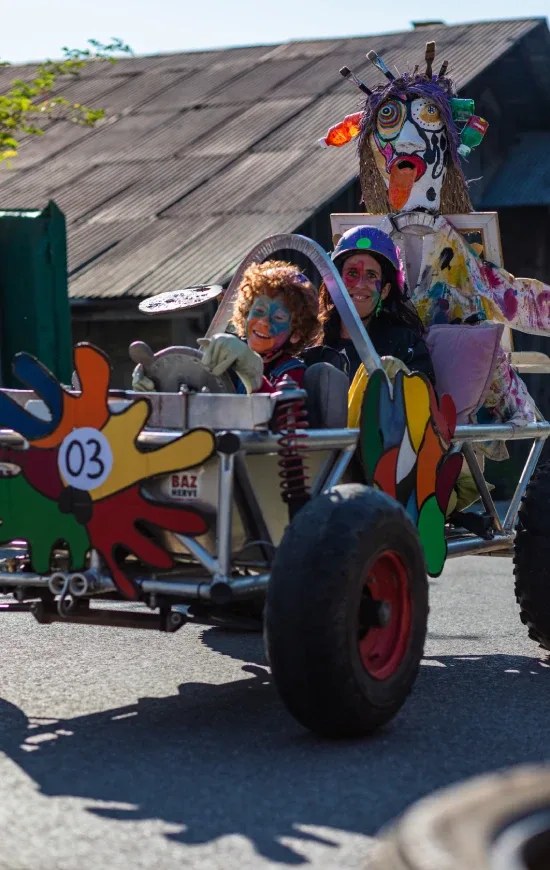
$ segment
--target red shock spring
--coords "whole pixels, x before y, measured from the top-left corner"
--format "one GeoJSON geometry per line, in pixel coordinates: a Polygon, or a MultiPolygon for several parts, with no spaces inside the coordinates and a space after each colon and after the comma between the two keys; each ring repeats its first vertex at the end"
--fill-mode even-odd
{"type": "MultiPolygon", "coordinates": [[[[297,430],[305,430],[309,427],[307,410],[303,396],[293,398],[289,396],[288,400],[283,399],[278,403],[276,412],[275,429],[280,434],[279,443],[279,470],[281,497],[288,507],[290,519],[309,499],[307,466],[304,461],[304,453],[307,449],[307,432],[297,430]]],[[[282,390],[296,391],[297,385],[289,379],[280,386],[282,390]]]]}

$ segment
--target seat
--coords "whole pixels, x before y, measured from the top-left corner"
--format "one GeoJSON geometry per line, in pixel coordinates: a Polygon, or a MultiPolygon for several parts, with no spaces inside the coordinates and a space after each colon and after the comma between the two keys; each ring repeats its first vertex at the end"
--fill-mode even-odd
{"type": "Polygon", "coordinates": [[[306,406],[308,413],[310,429],[337,429],[346,428],[347,424],[349,379],[345,373],[328,362],[318,362],[308,366],[304,375],[303,387],[307,394],[306,406]]]}

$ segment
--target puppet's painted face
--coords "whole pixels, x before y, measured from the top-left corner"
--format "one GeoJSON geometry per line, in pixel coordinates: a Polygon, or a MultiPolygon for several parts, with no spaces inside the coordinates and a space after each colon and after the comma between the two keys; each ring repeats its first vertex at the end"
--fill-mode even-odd
{"type": "Polygon", "coordinates": [[[440,205],[441,189],[446,172],[448,153],[448,136],[438,107],[429,99],[420,97],[410,100],[392,98],[382,103],[377,112],[376,126],[369,140],[378,169],[386,185],[391,209],[396,212],[421,208],[436,212],[440,205]]]}
{"type": "Polygon", "coordinates": [[[291,315],[282,296],[271,297],[266,295],[256,297],[247,317],[247,341],[251,349],[262,355],[269,355],[279,350],[290,337],[292,322],[291,315]]]}

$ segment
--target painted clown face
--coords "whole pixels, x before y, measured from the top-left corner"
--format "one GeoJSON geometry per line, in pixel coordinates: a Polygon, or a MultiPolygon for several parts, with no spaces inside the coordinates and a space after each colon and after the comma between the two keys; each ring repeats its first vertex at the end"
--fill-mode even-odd
{"type": "Polygon", "coordinates": [[[386,298],[391,288],[391,284],[382,285],[382,268],[376,259],[367,253],[357,253],[347,257],[343,265],[341,273],[343,282],[362,321],[372,315],[380,301],[386,298]]]}
{"type": "Polygon", "coordinates": [[[263,356],[269,356],[280,350],[290,337],[292,322],[291,315],[281,296],[272,297],[265,295],[256,297],[247,317],[247,341],[250,348],[263,356]]]}
{"type": "Polygon", "coordinates": [[[375,128],[370,137],[370,143],[378,169],[386,185],[391,209],[396,212],[421,208],[433,211],[439,210],[442,184],[446,173],[448,149],[448,137],[438,107],[429,99],[421,97],[410,100],[388,98],[378,109],[375,128]]]}

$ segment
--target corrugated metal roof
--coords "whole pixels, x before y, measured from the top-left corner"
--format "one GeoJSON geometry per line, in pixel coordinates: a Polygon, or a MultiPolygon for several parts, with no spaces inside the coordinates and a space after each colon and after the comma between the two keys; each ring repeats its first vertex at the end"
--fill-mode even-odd
{"type": "Polygon", "coordinates": [[[75,123],[70,123],[58,121],[49,125],[43,136],[34,136],[26,139],[17,158],[17,171],[27,168],[41,166],[47,159],[68,148],[86,137],[94,135],[94,130],[90,127],[75,123]]]}
{"type": "Polygon", "coordinates": [[[187,74],[182,71],[178,72],[158,72],[154,70],[146,75],[135,75],[106,94],[101,99],[101,107],[108,113],[117,114],[149,104],[151,100],[155,100],[163,95],[169,88],[186,80],[187,74]]]}
{"type": "Polygon", "coordinates": [[[349,86],[343,93],[320,97],[303,109],[300,113],[270,134],[253,147],[253,152],[264,151],[301,151],[306,153],[318,151],[319,147],[317,140],[328,131],[330,126],[340,121],[348,114],[361,108],[361,96],[359,92],[349,86]],[[317,131],[319,135],[312,135],[312,131],[317,131]]]}
{"type": "Polygon", "coordinates": [[[201,217],[193,220],[156,220],[152,222],[143,222],[139,229],[121,242],[105,256],[100,258],[94,266],[75,278],[71,284],[70,292],[71,298],[114,298],[126,295],[136,283],[161,267],[172,255],[205,231],[214,223],[213,218],[201,217]]]}
{"type": "Polygon", "coordinates": [[[138,164],[124,164],[120,165],[105,164],[91,168],[89,172],[84,175],[78,177],[75,181],[55,192],[55,201],[70,221],[76,221],[85,216],[93,214],[96,210],[122,192],[130,188],[139,181],[143,173],[143,168],[138,164]]]}
{"type": "MultiPolygon", "coordinates": [[[[436,65],[447,59],[458,86],[463,87],[536,28],[546,27],[543,19],[522,19],[451,26],[437,26],[375,36],[308,41],[123,59],[114,65],[97,61],[85,69],[80,81],[67,83],[61,91],[77,102],[105,108],[109,117],[94,129],[48,121],[43,138],[24,137],[21,153],[11,172],[0,166],[0,190],[4,207],[37,207],[53,197],[67,214],[72,297],[77,298],[146,295],[201,280],[221,280],[256,242],[269,233],[294,230],[355,178],[358,167],[354,145],[322,152],[316,142],[332,124],[361,105],[361,94],[340,77],[339,68],[346,63],[371,86],[383,79],[365,57],[370,48],[378,51],[389,65],[404,70],[422,61],[426,40],[437,40],[436,65]]],[[[524,140],[485,192],[507,204],[506,193],[518,205],[518,195],[531,203],[548,186],[540,155],[549,144],[524,140]],[[518,183],[519,168],[527,180],[518,183]]],[[[0,71],[0,91],[14,78],[33,76],[35,63],[0,71]]],[[[517,90],[528,73],[518,60],[517,90]]],[[[522,97],[511,88],[511,101],[522,97]]]]}
{"type": "Polygon", "coordinates": [[[103,208],[99,208],[89,219],[94,222],[102,222],[114,220],[131,220],[139,218],[153,218],[210,177],[231,160],[232,156],[222,156],[215,158],[207,158],[193,155],[190,160],[171,160],[125,164],[118,164],[119,167],[128,166],[138,170],[136,183],[124,192],[114,196],[103,208]]]}
{"type": "Polygon", "coordinates": [[[215,63],[202,70],[196,70],[179,82],[167,88],[145,107],[144,111],[174,110],[192,107],[201,103],[211,94],[225,86],[229,82],[248,72],[250,62],[246,60],[241,60],[231,64],[215,63]]]}
{"type": "Polygon", "coordinates": [[[163,213],[163,217],[176,217],[191,216],[195,214],[217,214],[250,211],[241,205],[253,195],[261,198],[261,190],[277,183],[281,177],[292,173],[297,162],[304,158],[302,153],[290,151],[280,152],[265,152],[249,154],[216,175],[163,213]]]}
{"type": "Polygon", "coordinates": [[[171,116],[169,122],[165,121],[167,113],[157,114],[141,113],[139,117],[147,119],[141,136],[137,130],[134,135],[126,136],[117,149],[117,160],[148,160],[156,162],[161,159],[173,157],[196,141],[209,136],[227,119],[235,116],[235,106],[209,106],[188,110],[171,116]]]}
{"type": "Polygon", "coordinates": [[[165,55],[162,65],[165,69],[181,69],[191,66],[197,69],[205,69],[213,63],[222,63],[226,66],[243,62],[249,63],[258,62],[271,55],[277,45],[263,45],[258,46],[246,46],[224,49],[216,49],[208,51],[193,51],[169,55],[165,55]]]}
{"type": "MultiPolygon", "coordinates": [[[[60,94],[69,101],[89,106],[102,98],[102,105],[105,103],[104,96],[113,89],[113,79],[98,77],[88,77],[81,79],[77,76],[73,80],[62,77],[58,82],[52,93],[54,96],[60,94]]],[[[119,86],[135,79],[135,76],[128,74],[117,76],[116,82],[119,86]]]]}
{"type": "Polygon", "coordinates": [[[203,141],[194,145],[196,153],[205,155],[240,154],[246,151],[263,138],[271,131],[295,115],[306,106],[310,98],[304,98],[262,101],[244,110],[235,110],[233,118],[203,141]]]}
{"type": "Polygon", "coordinates": [[[296,171],[288,176],[284,181],[273,184],[270,189],[254,193],[247,199],[241,203],[240,210],[246,212],[282,213],[288,211],[289,203],[298,210],[308,210],[312,213],[349,184],[358,175],[358,161],[354,146],[350,148],[344,147],[332,150],[320,150],[316,153],[304,156],[301,163],[296,167],[296,171]]]}
{"type": "Polygon", "coordinates": [[[202,282],[213,282],[222,281],[242,260],[255,244],[270,235],[281,232],[288,232],[302,224],[308,217],[308,212],[295,212],[277,216],[269,215],[234,215],[221,220],[201,233],[199,239],[191,240],[184,247],[157,269],[151,270],[147,277],[137,283],[126,292],[128,296],[143,297],[185,286],[190,286],[202,282]]]}
{"type": "Polygon", "coordinates": [[[86,224],[73,227],[68,240],[68,266],[69,276],[73,276],[85,269],[99,257],[107,251],[115,247],[122,239],[135,233],[140,227],[136,226],[136,222],[112,222],[108,224],[86,224]]]}
{"type": "Polygon", "coordinates": [[[43,205],[52,197],[57,190],[70,184],[80,176],[88,172],[90,167],[89,163],[85,164],[69,164],[66,159],[59,157],[54,157],[42,164],[42,169],[40,173],[30,170],[19,172],[7,169],[0,183],[0,200],[5,207],[14,208],[23,208],[43,205]]]}
{"type": "Polygon", "coordinates": [[[311,58],[318,58],[335,51],[345,40],[322,39],[320,40],[292,41],[278,45],[272,50],[271,59],[311,58]]]}
{"type": "Polygon", "coordinates": [[[268,59],[256,65],[239,77],[212,92],[209,97],[209,102],[215,104],[225,104],[251,102],[260,99],[273,92],[281,82],[292,79],[297,72],[311,64],[311,58],[298,57],[289,59],[268,59]]]}
{"type": "Polygon", "coordinates": [[[142,159],[139,142],[143,148],[155,137],[159,130],[167,127],[177,116],[172,112],[166,112],[155,114],[143,114],[138,111],[115,119],[109,118],[97,125],[94,131],[95,135],[86,138],[70,151],[70,155],[63,155],[48,161],[45,165],[46,170],[54,160],[62,161],[66,167],[68,158],[73,163],[89,165],[90,161],[98,163],[113,162],[113,154],[116,154],[116,162],[124,159],[128,152],[132,152],[132,160],[142,159]],[[100,136],[100,142],[94,137],[100,136]]]}
{"type": "Polygon", "coordinates": [[[511,206],[550,206],[550,131],[526,133],[513,149],[505,163],[496,173],[482,196],[481,208],[497,208],[511,206]]]}

